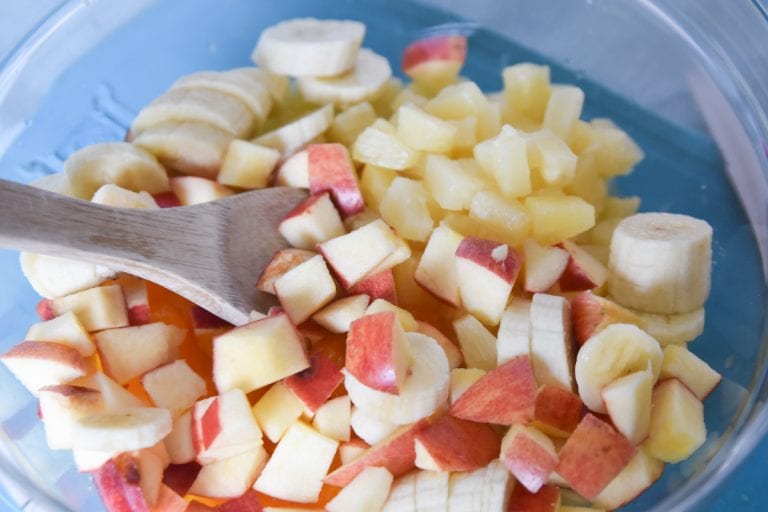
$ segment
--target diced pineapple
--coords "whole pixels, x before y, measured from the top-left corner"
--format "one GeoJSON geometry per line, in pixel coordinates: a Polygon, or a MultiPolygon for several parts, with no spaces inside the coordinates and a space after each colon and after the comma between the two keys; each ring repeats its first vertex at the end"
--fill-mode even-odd
{"type": "Polygon", "coordinates": [[[573,125],[571,128],[571,132],[566,140],[569,146],[575,154],[580,155],[588,148],[591,142],[591,135],[593,130],[592,126],[589,122],[578,120],[573,125]]]}
{"type": "Polygon", "coordinates": [[[504,69],[502,74],[504,83],[503,98],[503,121],[522,128],[542,122],[551,91],[549,67],[530,63],[520,63],[504,69]]]}
{"type": "Polygon", "coordinates": [[[378,210],[381,201],[392,182],[398,176],[397,172],[383,167],[379,167],[368,163],[363,169],[360,183],[360,187],[365,203],[371,208],[378,210]]]}
{"type": "Polygon", "coordinates": [[[472,200],[469,213],[470,217],[476,219],[484,224],[507,234],[507,242],[511,245],[521,245],[530,232],[530,215],[524,206],[518,201],[514,199],[507,199],[497,192],[488,190],[476,193],[472,200]]]}
{"type": "Polygon", "coordinates": [[[473,172],[466,166],[457,161],[438,155],[430,155],[426,158],[425,183],[427,188],[435,200],[444,210],[463,210],[468,209],[474,196],[478,191],[490,188],[490,185],[481,172],[473,172]]]}
{"type": "Polygon", "coordinates": [[[594,154],[599,172],[604,176],[609,177],[626,174],[631,171],[634,165],[641,161],[644,156],[643,152],[631,138],[611,121],[606,119],[594,119],[591,123],[593,129],[590,135],[590,144],[586,151],[594,154]]]}
{"type": "Polygon", "coordinates": [[[352,154],[355,161],[395,170],[404,170],[416,164],[419,159],[419,154],[398,138],[392,126],[380,118],[372,125],[366,128],[355,141],[352,154]]]}
{"type": "Polygon", "coordinates": [[[459,120],[449,120],[448,122],[455,126],[457,130],[453,151],[453,156],[467,156],[471,157],[473,154],[473,149],[477,142],[476,133],[477,135],[477,118],[474,116],[470,116],[459,120]]]}
{"type": "Polygon", "coordinates": [[[506,244],[513,245],[517,238],[502,230],[496,228],[464,213],[450,213],[441,220],[444,224],[463,236],[471,236],[506,244]]]}
{"type": "Polygon", "coordinates": [[[502,126],[501,120],[502,116],[502,107],[500,102],[496,101],[489,101],[487,108],[482,111],[478,114],[477,137],[477,141],[483,141],[492,138],[499,134],[502,126]]]}
{"type": "Polygon", "coordinates": [[[477,116],[484,112],[488,107],[488,101],[483,94],[479,87],[473,82],[469,81],[465,81],[454,85],[447,86],[438,93],[436,97],[429,101],[424,108],[426,112],[444,119],[458,120],[471,116],[477,116]]]}
{"type": "Polygon", "coordinates": [[[577,162],[577,157],[571,150],[566,143],[550,130],[544,129],[530,136],[528,146],[528,162],[531,168],[537,169],[540,177],[546,186],[555,187],[561,187],[570,183],[574,178],[577,162]]]}
{"type": "Polygon", "coordinates": [[[368,101],[353,106],[338,114],[335,118],[329,130],[329,134],[332,140],[343,144],[346,146],[352,146],[356,139],[363,131],[367,127],[374,123],[377,117],[376,112],[368,101]]]}
{"type": "Polygon", "coordinates": [[[428,98],[416,92],[411,87],[406,87],[400,91],[398,95],[392,100],[391,107],[392,111],[397,111],[402,105],[411,104],[418,107],[424,107],[429,102],[428,98]]]}
{"type": "Polygon", "coordinates": [[[434,225],[427,203],[428,198],[426,188],[418,181],[402,177],[397,177],[393,181],[381,201],[379,207],[380,213],[384,221],[396,230],[399,236],[408,240],[426,241],[434,225]]]}
{"type": "Polygon", "coordinates": [[[457,132],[457,128],[450,123],[428,113],[412,105],[408,104],[400,107],[397,112],[397,136],[413,149],[438,153],[446,153],[453,147],[457,132]]]}
{"type": "Polygon", "coordinates": [[[372,101],[372,105],[378,116],[385,118],[389,118],[394,110],[391,105],[396,96],[400,93],[403,88],[403,84],[401,80],[395,77],[390,77],[377,94],[374,100],[372,101]]]}
{"type": "Polygon", "coordinates": [[[620,197],[612,196],[606,198],[604,209],[601,214],[603,218],[611,218],[609,217],[624,218],[630,216],[636,213],[640,205],[640,198],[636,196],[620,197]]]}
{"type": "Polygon", "coordinates": [[[487,140],[475,146],[474,151],[474,156],[481,168],[494,178],[503,194],[510,197],[521,197],[527,195],[531,192],[531,176],[528,159],[528,141],[512,127],[504,126],[496,137],[487,140]]]}
{"type": "Polygon", "coordinates": [[[622,219],[614,217],[612,218],[607,218],[597,222],[593,228],[588,231],[588,242],[595,245],[609,246],[614,232],[618,224],[622,219]]]}
{"type": "Polygon", "coordinates": [[[598,173],[593,159],[586,155],[578,158],[572,181],[564,188],[565,192],[571,195],[576,195],[581,197],[594,206],[598,215],[603,209],[608,193],[608,188],[605,179],[598,173]]]}
{"type": "Polygon", "coordinates": [[[595,225],[595,211],[593,206],[577,196],[557,195],[540,195],[527,197],[524,203],[532,218],[532,235],[539,242],[545,245],[553,245],[586,231],[595,225]]]}
{"type": "Polygon", "coordinates": [[[252,189],[263,188],[267,186],[273,171],[281,156],[280,152],[275,149],[242,140],[233,140],[229,145],[221,166],[217,179],[220,183],[231,186],[252,189]]]}
{"type": "Polygon", "coordinates": [[[568,140],[574,126],[581,116],[584,102],[584,93],[579,87],[567,85],[556,85],[551,87],[551,93],[544,116],[543,126],[549,129],[564,140],[568,140]]]}
{"type": "Polygon", "coordinates": [[[676,463],[687,458],[704,443],[706,436],[702,402],[683,384],[678,379],[668,379],[663,381],[654,388],[650,430],[648,437],[643,445],[650,455],[666,462],[676,463]]]}

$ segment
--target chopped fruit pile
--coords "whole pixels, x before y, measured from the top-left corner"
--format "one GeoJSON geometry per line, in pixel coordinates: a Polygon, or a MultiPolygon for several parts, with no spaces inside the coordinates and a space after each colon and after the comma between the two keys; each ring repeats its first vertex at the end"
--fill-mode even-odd
{"type": "Polygon", "coordinates": [[[281,306],[252,314],[249,324],[234,327],[151,283],[90,264],[24,253],[22,268],[43,299],[37,310],[42,318],[1,360],[37,398],[50,449],[72,450],[78,469],[91,473],[109,511],[274,511],[310,507],[337,512],[614,510],[634,498],[661,476],[665,464],[684,460],[706,441],[702,402],[721,377],[686,347],[702,332],[710,279],[712,229],[705,222],[675,213],[636,213],[640,200],[608,195],[611,178],[630,172],[643,155],[627,134],[607,119],[581,120],[584,93],[577,87],[551,84],[547,66],[523,63],[503,69],[504,91],[490,95],[459,75],[467,50],[467,38],[453,35],[417,41],[405,50],[402,69],[413,80],[406,86],[392,76],[387,60],[361,45],[366,27],[356,22],[301,19],[281,23],[263,32],[252,57],[259,67],[197,73],[182,78],[138,114],[125,142],[93,145],[70,156],[63,174],[45,179],[39,186],[115,207],[150,208],[190,205],[273,184],[307,188],[310,196],[285,217],[278,229],[291,247],[277,252],[254,287],[274,295],[281,306]]]}

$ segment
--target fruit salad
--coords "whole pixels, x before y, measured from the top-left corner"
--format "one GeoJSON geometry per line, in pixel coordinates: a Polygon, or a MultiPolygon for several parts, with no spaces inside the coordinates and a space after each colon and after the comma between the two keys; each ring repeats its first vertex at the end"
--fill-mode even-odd
{"type": "Polygon", "coordinates": [[[447,34],[416,40],[402,54],[405,82],[394,77],[389,60],[362,46],[366,27],[357,21],[294,19],[270,27],[260,35],[252,56],[255,66],[185,75],[137,114],[124,140],[92,145],[70,155],[63,171],[34,185],[70,196],[120,208],[184,207],[267,186],[301,187],[310,193],[278,225],[287,247],[275,254],[253,286],[275,298],[272,309],[252,312],[248,324],[234,326],[153,283],[88,263],[34,254],[21,255],[22,270],[42,299],[25,339],[0,359],[39,401],[39,412],[51,450],[71,450],[78,470],[90,473],[109,512],[327,510],[331,512],[432,511],[490,512],[614,510],[631,501],[660,478],[665,465],[689,458],[707,439],[702,404],[721,376],[686,347],[704,331],[704,306],[710,290],[712,228],[706,222],[678,213],[638,212],[640,198],[611,196],[610,180],[630,172],[644,155],[628,134],[608,119],[581,119],[585,93],[576,86],[551,83],[548,66],[521,62],[502,69],[503,91],[488,94],[460,74],[468,49],[467,36],[447,34]]]}

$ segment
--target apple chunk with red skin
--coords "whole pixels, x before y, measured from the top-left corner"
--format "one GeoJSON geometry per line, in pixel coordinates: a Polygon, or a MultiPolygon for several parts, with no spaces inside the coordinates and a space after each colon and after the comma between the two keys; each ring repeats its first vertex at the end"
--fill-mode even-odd
{"type": "Polygon", "coordinates": [[[364,316],[351,323],[347,339],[346,359],[345,363],[347,371],[362,383],[370,388],[390,394],[398,394],[407,376],[407,372],[410,361],[410,349],[405,333],[394,312],[382,312],[364,316]]]}
{"type": "Polygon", "coordinates": [[[41,388],[52,385],[65,384],[79,377],[86,375],[86,366],[82,355],[76,348],[56,343],[44,341],[25,341],[8,350],[0,359],[14,375],[33,395],[37,396],[41,388]]]}
{"type": "Polygon", "coordinates": [[[537,493],[532,493],[522,486],[515,486],[509,501],[508,507],[505,512],[556,512],[560,510],[561,496],[561,491],[559,487],[555,485],[544,485],[537,493]]]}
{"type": "Polygon", "coordinates": [[[565,270],[570,259],[569,253],[565,249],[554,246],[542,246],[532,239],[527,239],[524,244],[525,278],[524,286],[526,291],[533,293],[545,292],[555,285],[565,270]]]}
{"type": "Polygon", "coordinates": [[[333,300],[336,294],[336,285],[321,255],[316,255],[288,271],[274,282],[274,288],[282,308],[295,325],[301,324],[317,311],[333,300]]]}
{"type": "Polygon", "coordinates": [[[559,453],[559,463],[556,469],[557,473],[565,479],[571,487],[585,498],[592,500],[624,469],[637,452],[634,444],[616,431],[608,424],[591,414],[586,414],[559,453]]]}
{"type": "Polygon", "coordinates": [[[256,286],[260,290],[271,294],[275,294],[274,283],[277,279],[293,268],[315,256],[314,252],[301,249],[287,248],[276,252],[265,268],[258,280],[256,286]]]}
{"type": "Polygon", "coordinates": [[[262,433],[257,424],[252,412],[251,407],[244,393],[238,389],[233,389],[223,394],[205,399],[196,403],[193,409],[193,439],[196,449],[198,461],[204,464],[230,457],[249,450],[262,444],[262,433]]]}
{"type": "Polygon", "coordinates": [[[631,501],[660,478],[664,469],[664,463],[650,456],[642,447],[627,465],[600,493],[594,500],[595,506],[604,507],[611,510],[618,508],[631,501]]]}
{"type": "Polygon", "coordinates": [[[433,471],[471,471],[485,466],[498,456],[500,447],[500,438],[489,425],[460,419],[446,414],[416,434],[414,447],[416,455],[415,464],[417,468],[433,471]]]}
{"type": "Polygon", "coordinates": [[[508,245],[473,237],[465,237],[455,251],[460,296],[465,309],[487,325],[498,325],[521,267],[522,260],[519,254],[508,245]]]}
{"type": "Polygon", "coordinates": [[[439,299],[458,307],[461,303],[455,253],[462,241],[463,237],[444,224],[434,229],[428,241],[414,274],[415,281],[426,290],[439,299]]]}
{"type": "Polygon", "coordinates": [[[165,465],[161,457],[157,456],[151,448],[135,452],[125,452],[109,460],[93,473],[94,482],[107,509],[111,512],[133,512],[144,511],[149,512],[157,501],[162,484],[163,472],[165,465]]]}
{"type": "Polygon", "coordinates": [[[431,37],[419,40],[408,46],[404,51],[402,59],[402,70],[410,77],[419,83],[434,84],[434,88],[441,88],[449,83],[457,77],[465,61],[467,49],[467,40],[465,36],[457,35],[431,37]]]}
{"type": "Polygon", "coordinates": [[[342,235],[346,233],[342,220],[332,201],[328,192],[322,192],[311,196],[304,200],[285,216],[281,222],[278,229],[281,235],[295,248],[307,250],[313,249],[317,244],[342,235]]]}
{"type": "Polygon", "coordinates": [[[143,325],[151,322],[147,286],[145,280],[131,276],[124,276],[121,285],[125,298],[129,321],[130,325],[143,325]]]}
{"type": "Polygon", "coordinates": [[[553,442],[543,433],[534,428],[517,424],[511,427],[502,441],[501,445],[500,458],[507,468],[515,477],[530,493],[537,493],[548,480],[558,463],[558,457],[553,442]]]}
{"type": "Polygon", "coordinates": [[[356,172],[348,151],[344,145],[336,143],[312,144],[307,147],[308,161],[308,169],[310,193],[314,195],[321,192],[329,191],[339,211],[343,217],[348,217],[364,210],[364,204],[361,192],[358,185],[356,172]]]}
{"type": "Polygon", "coordinates": [[[589,338],[611,324],[618,323],[630,323],[643,328],[643,323],[640,317],[631,311],[606,298],[594,294],[590,291],[584,291],[574,296],[571,300],[571,313],[574,336],[579,346],[583,345],[589,338]]]}
{"type": "Polygon", "coordinates": [[[304,405],[312,413],[316,412],[328,399],[344,378],[340,367],[328,356],[320,352],[316,352],[310,358],[310,367],[285,379],[286,386],[304,405]]]}
{"type": "Polygon", "coordinates": [[[559,245],[569,253],[569,261],[562,275],[559,280],[560,289],[565,292],[590,290],[602,286],[608,278],[608,270],[603,264],[588,252],[571,241],[566,240],[559,245]]]}
{"type": "Polygon", "coordinates": [[[487,373],[468,388],[451,406],[451,414],[456,417],[478,422],[505,425],[529,422],[533,417],[536,393],[537,388],[529,356],[522,355],[514,358],[487,373]]]}
{"type": "Polygon", "coordinates": [[[553,437],[566,438],[575,430],[582,416],[583,404],[579,396],[571,392],[546,383],[537,390],[534,412],[534,426],[545,433],[553,437]]]}
{"type": "Polygon", "coordinates": [[[397,306],[397,298],[395,286],[394,274],[391,268],[368,276],[347,290],[349,295],[364,294],[370,297],[371,302],[378,299],[383,299],[397,306]]]}

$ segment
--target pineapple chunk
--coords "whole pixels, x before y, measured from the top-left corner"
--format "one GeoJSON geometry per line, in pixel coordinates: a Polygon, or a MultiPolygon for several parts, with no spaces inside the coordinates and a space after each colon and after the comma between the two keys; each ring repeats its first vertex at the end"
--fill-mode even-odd
{"type": "Polygon", "coordinates": [[[584,155],[578,158],[573,177],[571,181],[564,189],[567,194],[580,196],[595,207],[597,214],[603,210],[608,193],[608,187],[606,181],[598,172],[593,159],[588,155],[584,155]]]}
{"type": "Polygon", "coordinates": [[[252,189],[263,188],[267,186],[273,171],[281,156],[280,152],[275,149],[242,140],[233,140],[229,145],[221,166],[217,179],[222,184],[236,187],[252,189]]]}
{"type": "Polygon", "coordinates": [[[329,132],[331,140],[341,143],[348,147],[352,145],[363,130],[375,122],[377,118],[376,112],[368,101],[353,106],[342,112],[337,115],[331,125],[329,132]]]}
{"type": "Polygon", "coordinates": [[[577,161],[577,157],[563,140],[549,130],[545,129],[535,133],[530,137],[528,147],[528,160],[530,167],[538,169],[539,175],[545,185],[551,187],[561,187],[569,184],[574,179],[577,161]]]}
{"type": "Polygon", "coordinates": [[[354,144],[352,154],[355,161],[395,170],[404,170],[415,165],[419,159],[419,154],[398,138],[392,125],[380,118],[361,133],[354,144]]]}
{"type": "Polygon", "coordinates": [[[500,102],[494,101],[489,101],[487,108],[482,111],[478,114],[477,137],[477,141],[484,141],[498,135],[502,126],[501,120],[502,116],[502,107],[500,102]]]}
{"type": "Polygon", "coordinates": [[[389,118],[396,109],[391,106],[393,102],[403,89],[403,85],[401,80],[395,77],[390,77],[385,83],[376,95],[375,99],[372,100],[372,105],[378,116],[385,118],[389,118]]]}
{"type": "Polygon", "coordinates": [[[429,155],[426,160],[425,183],[429,191],[439,205],[445,210],[463,210],[468,209],[474,196],[478,191],[491,188],[481,172],[472,172],[467,165],[463,165],[459,162],[439,155],[429,155]]]}
{"type": "Polygon", "coordinates": [[[392,182],[380,203],[379,208],[383,220],[396,230],[399,236],[408,240],[426,241],[434,225],[427,203],[428,199],[427,192],[423,185],[418,181],[402,177],[397,177],[392,182]]]}
{"type": "Polygon", "coordinates": [[[463,236],[471,236],[506,244],[513,245],[517,238],[511,237],[508,233],[482,221],[462,213],[450,213],[441,220],[444,224],[463,236]]]}
{"type": "Polygon", "coordinates": [[[524,206],[518,201],[514,199],[507,199],[497,192],[488,190],[476,193],[472,200],[469,212],[470,218],[475,219],[492,228],[506,234],[507,243],[514,246],[522,244],[528,236],[530,229],[530,215],[524,206]]]}
{"type": "Polygon", "coordinates": [[[640,198],[636,196],[620,197],[607,197],[606,199],[604,208],[601,214],[603,218],[608,218],[612,217],[623,218],[630,216],[636,213],[640,205],[640,198]]]}
{"type": "Polygon", "coordinates": [[[544,116],[543,126],[550,129],[562,139],[568,140],[574,126],[579,119],[583,108],[584,100],[584,93],[579,87],[567,85],[556,85],[551,87],[551,93],[544,116]]]}
{"type": "Polygon", "coordinates": [[[360,187],[365,203],[371,208],[378,210],[381,201],[392,183],[399,173],[395,171],[369,164],[364,167],[361,178],[360,187]]]}
{"type": "Polygon", "coordinates": [[[611,121],[606,119],[596,119],[591,121],[592,129],[590,136],[590,144],[586,151],[595,155],[598,170],[603,176],[610,177],[626,174],[632,170],[633,166],[642,160],[644,156],[643,152],[631,138],[611,121]]]}
{"type": "Polygon", "coordinates": [[[417,107],[424,107],[429,102],[428,98],[416,92],[409,87],[405,87],[394,99],[391,105],[391,109],[394,111],[398,110],[402,105],[411,104],[417,107]]]}
{"type": "Polygon", "coordinates": [[[650,429],[648,437],[643,446],[651,456],[666,462],[676,463],[687,458],[704,443],[706,436],[706,429],[703,413],[703,404],[686,386],[676,379],[666,379],[656,386],[653,393],[653,400],[650,429]]]}
{"type": "Polygon", "coordinates": [[[464,156],[471,157],[473,154],[473,149],[477,142],[476,133],[477,135],[477,118],[473,115],[460,120],[448,120],[449,123],[456,127],[457,131],[453,151],[454,156],[464,156]]]}
{"type": "Polygon", "coordinates": [[[542,122],[551,92],[549,67],[530,63],[522,63],[505,68],[502,73],[504,85],[503,96],[503,121],[521,128],[525,128],[542,122]]]}
{"type": "Polygon", "coordinates": [[[552,245],[573,237],[595,226],[595,208],[578,196],[556,195],[540,195],[527,197],[524,202],[526,208],[532,217],[532,235],[540,243],[544,245],[552,245]]]}
{"type": "Polygon", "coordinates": [[[410,104],[406,104],[400,107],[397,112],[397,136],[413,149],[438,153],[445,153],[451,150],[456,139],[457,127],[410,104]]]}
{"type": "Polygon", "coordinates": [[[531,178],[528,157],[528,141],[513,128],[505,125],[497,136],[474,146],[474,157],[483,170],[495,179],[502,193],[507,196],[514,197],[521,197],[531,193],[531,178]]]}
{"type": "Polygon", "coordinates": [[[456,120],[463,119],[470,116],[477,116],[483,113],[488,107],[488,101],[478,86],[474,82],[466,81],[454,85],[450,85],[441,90],[436,97],[429,101],[424,108],[426,112],[446,120],[456,120]]]}

